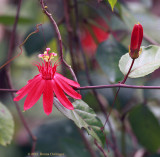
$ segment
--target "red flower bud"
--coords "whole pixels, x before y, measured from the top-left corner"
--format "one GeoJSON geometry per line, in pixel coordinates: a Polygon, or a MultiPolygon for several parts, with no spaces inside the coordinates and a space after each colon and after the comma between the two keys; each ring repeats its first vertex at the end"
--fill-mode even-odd
{"type": "Polygon", "coordinates": [[[141,24],[139,23],[137,24],[135,24],[132,31],[131,37],[131,41],[130,45],[129,52],[131,58],[134,59],[138,58],[140,53],[141,53],[140,47],[142,42],[143,36],[143,28],[141,24]]]}

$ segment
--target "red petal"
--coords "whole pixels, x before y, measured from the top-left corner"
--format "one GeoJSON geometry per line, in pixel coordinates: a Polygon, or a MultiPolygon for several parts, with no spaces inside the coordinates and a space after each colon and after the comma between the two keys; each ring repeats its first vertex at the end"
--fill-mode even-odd
{"type": "Polygon", "coordinates": [[[132,52],[133,50],[133,52],[137,50],[139,51],[139,47],[140,48],[143,36],[143,28],[141,24],[135,24],[133,28],[133,30],[131,35],[131,39],[130,48],[132,52]]]}
{"type": "Polygon", "coordinates": [[[60,79],[55,79],[55,80],[62,89],[70,96],[76,99],[81,99],[81,95],[74,90],[72,90],[74,89],[65,82],[60,79]]]}
{"type": "Polygon", "coordinates": [[[55,81],[53,81],[53,89],[57,98],[62,104],[63,106],[70,110],[73,110],[74,108],[70,101],[69,100],[66,96],[63,91],[55,81]]]}
{"type": "Polygon", "coordinates": [[[41,77],[35,77],[37,78],[33,77],[35,78],[31,80],[33,81],[31,81],[25,86],[19,90],[16,94],[20,94],[18,96],[14,98],[14,101],[19,101],[21,99],[31,91],[35,84],[39,82],[41,79],[41,77]]]}
{"type": "Polygon", "coordinates": [[[142,42],[143,36],[143,28],[141,24],[139,24],[139,41],[138,48],[140,48],[142,42]]]}
{"type": "Polygon", "coordinates": [[[33,79],[28,80],[27,84],[28,83],[31,83],[33,81],[37,78],[40,78],[41,76],[41,74],[36,75],[33,79]]]}
{"type": "Polygon", "coordinates": [[[48,115],[52,112],[53,100],[53,88],[52,81],[50,80],[45,80],[45,82],[43,94],[43,104],[44,112],[48,115]]]}
{"type": "Polygon", "coordinates": [[[65,77],[58,73],[55,73],[55,79],[62,79],[60,80],[64,81],[70,85],[76,87],[80,87],[79,83],[76,82],[65,77]]]}
{"type": "Polygon", "coordinates": [[[41,80],[40,82],[36,83],[34,87],[32,89],[27,96],[27,97],[24,104],[24,110],[28,110],[30,108],[38,101],[41,96],[42,93],[44,89],[45,80],[41,80]]]}

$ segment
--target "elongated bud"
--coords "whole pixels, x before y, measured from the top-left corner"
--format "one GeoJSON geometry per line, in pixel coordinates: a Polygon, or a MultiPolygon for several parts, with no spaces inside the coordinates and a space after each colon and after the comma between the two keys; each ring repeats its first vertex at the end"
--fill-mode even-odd
{"type": "Polygon", "coordinates": [[[137,24],[135,24],[132,31],[131,38],[131,42],[129,48],[129,53],[131,58],[134,59],[138,58],[141,52],[141,51],[140,47],[142,42],[143,36],[143,28],[141,24],[139,23],[137,24]]]}

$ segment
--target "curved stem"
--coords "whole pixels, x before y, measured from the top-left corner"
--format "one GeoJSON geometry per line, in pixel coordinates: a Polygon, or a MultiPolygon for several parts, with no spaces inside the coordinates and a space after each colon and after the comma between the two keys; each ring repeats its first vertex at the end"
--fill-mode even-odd
{"type": "Polygon", "coordinates": [[[59,51],[60,49],[59,53],[61,60],[64,64],[70,71],[72,75],[74,80],[77,82],[78,82],[77,78],[73,70],[70,65],[69,66],[65,60],[64,61],[63,55],[63,51],[62,40],[61,35],[59,29],[55,20],[53,19],[52,14],[49,13],[46,8],[48,7],[46,5],[45,7],[43,0],[40,0],[40,2],[43,12],[46,14],[53,26],[57,35],[58,40],[59,44],[59,51]]]}
{"type": "MultiPolygon", "coordinates": [[[[17,11],[16,15],[15,20],[11,34],[10,40],[9,42],[9,46],[7,60],[13,59],[12,57],[15,46],[15,42],[16,30],[19,18],[20,11],[22,2],[22,0],[19,0],[18,5],[17,11]]],[[[36,142],[37,138],[34,136],[29,128],[27,123],[24,118],[19,106],[17,102],[14,102],[18,113],[21,120],[25,128],[32,140],[33,141],[32,146],[31,153],[31,157],[35,150],[36,142]]],[[[10,69],[10,61],[6,63],[8,64],[5,64],[4,64],[3,68],[6,65],[7,65],[5,71],[6,69],[6,77],[8,85],[9,85],[10,91],[16,91],[14,90],[13,89],[13,88],[11,80],[9,71],[10,69]]],[[[11,93],[12,97],[13,99],[14,97],[14,93],[11,93]]],[[[2,66],[1,67],[2,69],[2,66]]]]}
{"type": "Polygon", "coordinates": [[[121,83],[122,84],[124,84],[126,81],[128,77],[128,76],[130,73],[134,63],[135,59],[132,59],[132,62],[127,74],[126,75],[121,83]]]}
{"type": "Polygon", "coordinates": [[[95,145],[100,149],[104,156],[104,157],[108,157],[103,148],[98,144],[96,140],[94,140],[95,145]]]}
{"type": "MultiPolygon", "coordinates": [[[[7,60],[8,60],[12,57],[12,53],[14,48],[15,42],[15,38],[16,30],[19,18],[20,11],[22,2],[22,0],[19,0],[17,10],[15,19],[12,31],[9,43],[9,46],[7,60]]],[[[7,67],[8,70],[10,64],[8,64],[7,67]]]]}
{"type": "MultiPolygon", "coordinates": [[[[111,104],[111,109],[109,113],[106,118],[106,120],[102,129],[103,131],[105,127],[105,126],[108,121],[110,115],[112,111],[113,106],[115,103],[115,102],[120,90],[120,85],[115,95],[112,105],[111,104]]],[[[125,83],[129,75],[129,73],[130,73],[134,63],[135,59],[133,59],[129,69],[126,75],[122,81],[119,83],[122,85],[125,83]]]]}

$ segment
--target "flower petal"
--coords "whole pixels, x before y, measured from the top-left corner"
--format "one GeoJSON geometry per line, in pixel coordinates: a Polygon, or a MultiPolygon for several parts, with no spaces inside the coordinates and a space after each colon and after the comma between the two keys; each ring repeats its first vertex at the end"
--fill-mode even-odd
{"type": "Polygon", "coordinates": [[[65,77],[58,73],[55,73],[55,79],[61,79],[63,81],[64,81],[70,85],[76,87],[80,87],[79,83],[76,82],[65,77]],[[57,77],[58,78],[56,78],[56,77],[57,77]]]}
{"type": "Polygon", "coordinates": [[[65,82],[60,79],[55,79],[55,80],[58,84],[64,91],[65,92],[70,96],[76,99],[81,99],[81,95],[74,90],[72,90],[74,89],[65,82]]]}
{"type": "Polygon", "coordinates": [[[35,77],[37,78],[32,79],[32,81],[30,82],[25,86],[19,90],[16,94],[20,94],[18,96],[14,98],[14,101],[18,101],[24,97],[26,95],[34,88],[35,84],[39,82],[41,79],[40,77],[35,77]]]}
{"type": "Polygon", "coordinates": [[[53,89],[55,93],[55,94],[58,99],[62,104],[63,106],[70,110],[73,110],[74,108],[72,104],[66,96],[63,91],[55,81],[53,81],[53,89]]]}
{"type": "Polygon", "coordinates": [[[28,94],[24,104],[24,110],[27,110],[33,106],[39,99],[40,98],[43,91],[44,90],[45,80],[41,80],[40,82],[36,83],[34,87],[32,89],[28,94]]]}
{"type": "Polygon", "coordinates": [[[37,75],[35,77],[27,82],[27,85],[26,85],[15,93],[17,94],[21,94],[21,92],[23,92],[27,89],[35,85],[33,84],[41,80],[42,79],[41,76],[37,75]]]}
{"type": "Polygon", "coordinates": [[[43,104],[44,112],[48,115],[52,112],[53,100],[53,88],[52,81],[50,80],[45,80],[45,82],[43,94],[43,104]]]}

